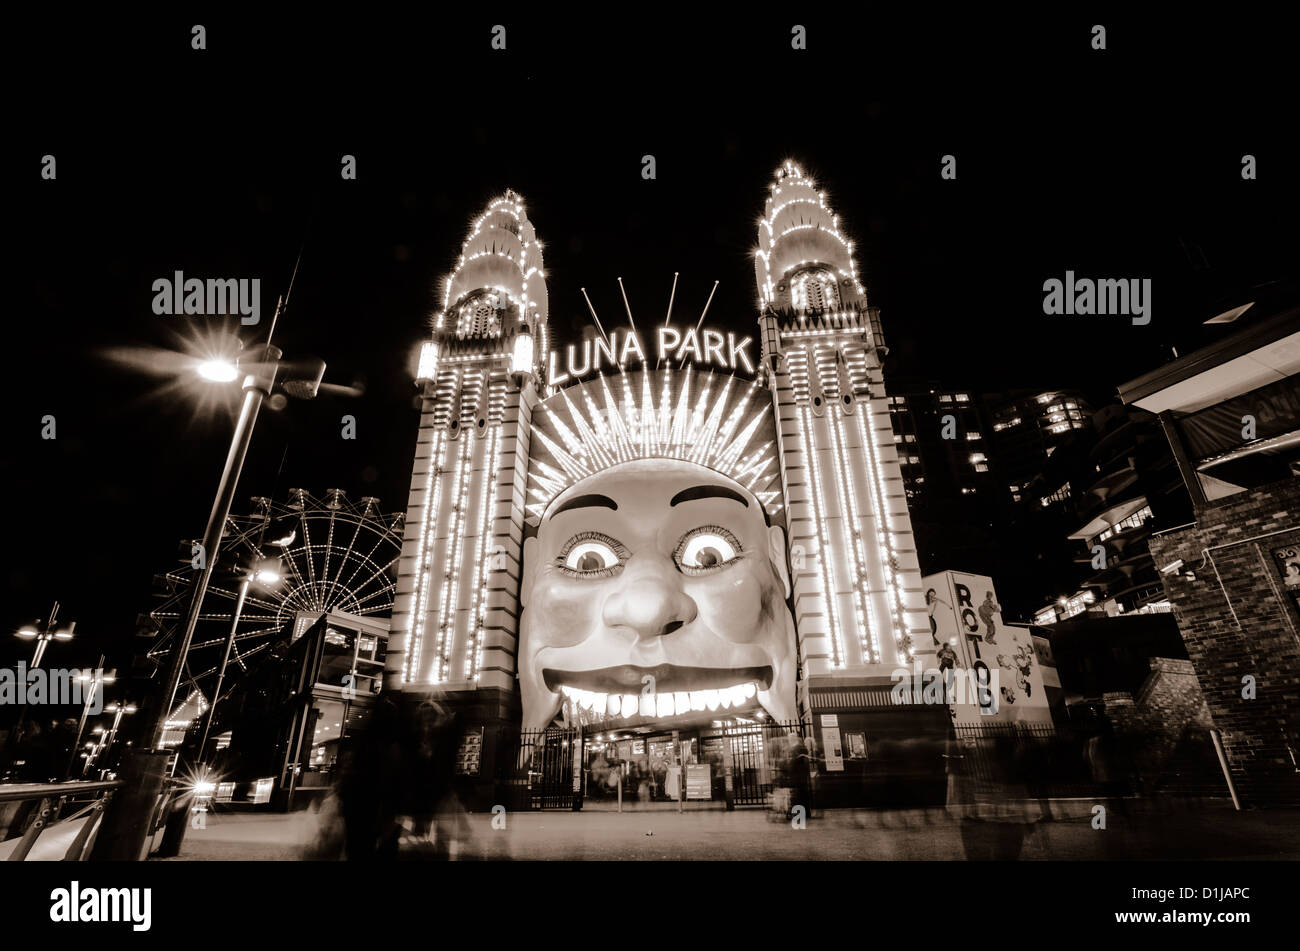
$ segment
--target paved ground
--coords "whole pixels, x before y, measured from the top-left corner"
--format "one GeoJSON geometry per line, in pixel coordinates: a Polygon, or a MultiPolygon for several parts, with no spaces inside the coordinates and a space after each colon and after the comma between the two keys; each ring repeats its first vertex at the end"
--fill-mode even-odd
{"type": "MultiPolygon", "coordinates": [[[[467,815],[457,841],[457,859],[582,860],[964,860],[970,833],[992,835],[1007,827],[983,822],[970,829],[964,843],[962,824],[942,811],[888,811],[829,810],[796,829],[789,823],[772,822],[764,812],[541,812],[505,815],[505,829],[493,829],[491,815],[467,815]]],[[[1229,805],[1133,804],[1125,815],[1111,808],[1105,830],[1093,830],[1086,803],[1058,811],[1080,816],[1037,823],[1024,842],[1022,860],[1095,860],[1300,859],[1300,809],[1234,813],[1229,805]]],[[[315,816],[304,813],[289,815],[216,813],[208,816],[205,829],[189,829],[180,860],[289,860],[302,858],[320,826],[315,816]]]]}

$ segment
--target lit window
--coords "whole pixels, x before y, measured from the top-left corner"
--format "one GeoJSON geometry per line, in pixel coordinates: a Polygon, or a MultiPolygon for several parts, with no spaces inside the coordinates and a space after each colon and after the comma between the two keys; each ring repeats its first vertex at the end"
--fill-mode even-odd
{"type": "Polygon", "coordinates": [[[962,393],[956,394],[956,400],[959,402],[968,402],[969,398],[968,394],[962,393]]]}
{"type": "Polygon", "coordinates": [[[894,442],[899,443],[903,441],[904,437],[899,434],[894,434],[894,442]]]}
{"type": "Polygon", "coordinates": [[[978,463],[986,461],[986,457],[984,453],[972,453],[969,458],[971,463],[978,463]]]}
{"type": "Polygon", "coordinates": [[[982,438],[981,434],[978,432],[967,432],[965,438],[970,441],[978,440],[982,438]]]}
{"type": "Polygon", "coordinates": [[[975,470],[978,472],[988,472],[988,465],[984,463],[977,463],[975,466],[975,470]]]}
{"type": "Polygon", "coordinates": [[[952,403],[952,396],[947,394],[939,395],[939,403],[952,403]]]}

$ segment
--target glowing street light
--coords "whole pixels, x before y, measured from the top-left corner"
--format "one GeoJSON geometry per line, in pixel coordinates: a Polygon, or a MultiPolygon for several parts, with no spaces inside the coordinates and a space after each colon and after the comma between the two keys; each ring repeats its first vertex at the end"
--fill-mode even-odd
{"type": "Polygon", "coordinates": [[[196,368],[197,373],[205,379],[213,382],[224,383],[231,382],[237,378],[239,371],[237,366],[234,362],[223,359],[212,359],[200,363],[196,368]]]}
{"type": "Polygon", "coordinates": [[[53,606],[48,620],[40,627],[33,625],[27,625],[15,632],[15,636],[25,640],[33,640],[37,642],[34,657],[29,669],[35,669],[40,667],[45,651],[51,641],[68,641],[74,637],[75,621],[64,627],[55,628],[55,624],[60,604],[56,601],[53,606]]]}

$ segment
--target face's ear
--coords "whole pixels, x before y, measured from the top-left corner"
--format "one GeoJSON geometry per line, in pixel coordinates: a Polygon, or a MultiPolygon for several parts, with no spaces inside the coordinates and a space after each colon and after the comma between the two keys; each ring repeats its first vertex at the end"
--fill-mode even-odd
{"type": "Polygon", "coordinates": [[[527,608],[536,569],[535,563],[537,544],[536,536],[526,538],[523,543],[522,554],[520,601],[521,608],[527,608]]]}
{"type": "Polygon", "coordinates": [[[768,529],[771,560],[777,571],[782,581],[786,600],[791,597],[791,582],[787,562],[787,556],[784,530],[779,526],[772,526],[768,529]]]}

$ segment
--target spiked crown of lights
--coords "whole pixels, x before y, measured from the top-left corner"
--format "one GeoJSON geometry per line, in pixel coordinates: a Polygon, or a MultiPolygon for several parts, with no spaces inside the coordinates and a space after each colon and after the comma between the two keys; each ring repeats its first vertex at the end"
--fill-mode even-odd
{"type": "Polygon", "coordinates": [[[752,492],[772,517],[781,511],[780,476],[768,394],[758,383],[708,371],[695,372],[689,366],[684,370],[620,371],[617,380],[604,376],[561,390],[534,411],[533,434],[541,443],[530,468],[527,510],[531,518],[539,520],[548,504],[569,486],[614,465],[639,459],[672,459],[694,463],[726,475],[752,492]]]}

